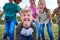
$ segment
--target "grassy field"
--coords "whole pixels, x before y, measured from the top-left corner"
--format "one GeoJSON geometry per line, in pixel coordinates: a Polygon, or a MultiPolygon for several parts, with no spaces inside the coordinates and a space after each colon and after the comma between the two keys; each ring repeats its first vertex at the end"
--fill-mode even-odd
{"type": "MultiPolygon", "coordinates": [[[[54,36],[54,40],[58,40],[58,28],[56,24],[55,23],[52,27],[54,36]]],[[[0,23],[0,40],[2,40],[2,39],[4,32],[4,25],[1,25],[0,23]]],[[[46,40],[49,40],[49,38],[46,27],[45,27],[44,31],[45,29],[44,33],[45,31],[45,36],[46,40]]]]}

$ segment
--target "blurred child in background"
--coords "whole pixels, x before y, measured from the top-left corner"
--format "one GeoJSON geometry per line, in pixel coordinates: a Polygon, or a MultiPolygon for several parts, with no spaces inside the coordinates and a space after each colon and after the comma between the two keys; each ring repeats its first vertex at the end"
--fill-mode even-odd
{"type": "MultiPolygon", "coordinates": [[[[46,23],[48,33],[50,38],[50,40],[54,40],[52,30],[52,24],[51,26],[52,21],[52,17],[50,12],[49,9],[46,8],[46,5],[45,0],[39,0],[38,5],[37,14],[39,19],[40,25],[39,31],[41,31],[42,40],[45,40],[44,31],[44,27],[46,23]]],[[[38,31],[38,33],[39,33],[39,32],[38,31]]],[[[39,37],[39,36],[38,35],[38,37],[39,37]]]]}
{"type": "MultiPolygon", "coordinates": [[[[38,20],[36,12],[37,8],[35,2],[37,0],[29,0],[30,4],[30,9],[31,9],[33,13],[32,16],[33,16],[32,23],[35,23],[37,31],[38,32],[41,32],[39,31],[38,31],[40,24],[38,20]]],[[[39,33],[38,34],[39,37],[39,33]]]]}
{"type": "Polygon", "coordinates": [[[60,0],[57,0],[58,7],[54,9],[53,13],[52,14],[52,18],[55,14],[56,16],[56,17],[57,21],[56,19],[58,26],[58,31],[59,29],[58,36],[58,40],[60,40],[60,0]]]}
{"type": "Polygon", "coordinates": [[[9,2],[7,4],[6,2],[3,8],[4,9],[2,13],[0,13],[0,17],[3,13],[5,16],[5,32],[3,38],[3,40],[7,40],[7,35],[9,38],[9,40],[14,40],[14,31],[16,23],[16,14],[18,11],[19,13],[21,9],[15,2],[14,4],[14,0],[9,0],[9,2]]]}

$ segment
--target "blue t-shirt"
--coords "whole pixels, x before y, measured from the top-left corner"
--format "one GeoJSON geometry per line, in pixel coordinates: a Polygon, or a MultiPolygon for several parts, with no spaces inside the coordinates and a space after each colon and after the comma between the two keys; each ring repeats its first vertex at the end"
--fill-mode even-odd
{"type": "Polygon", "coordinates": [[[14,3],[10,4],[12,3],[6,3],[3,8],[4,10],[5,16],[5,20],[8,21],[15,20],[16,18],[16,13],[20,11],[22,9],[17,5],[19,4],[14,3]]]}

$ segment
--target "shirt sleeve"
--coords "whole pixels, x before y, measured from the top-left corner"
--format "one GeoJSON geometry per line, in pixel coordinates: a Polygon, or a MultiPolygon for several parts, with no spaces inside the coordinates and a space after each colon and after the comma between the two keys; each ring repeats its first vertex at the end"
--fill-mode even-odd
{"type": "Polygon", "coordinates": [[[6,2],[5,5],[4,4],[3,9],[5,9],[5,7],[7,4],[6,2]]]}
{"type": "Polygon", "coordinates": [[[19,12],[22,8],[18,5],[17,6],[17,11],[19,12]]]}

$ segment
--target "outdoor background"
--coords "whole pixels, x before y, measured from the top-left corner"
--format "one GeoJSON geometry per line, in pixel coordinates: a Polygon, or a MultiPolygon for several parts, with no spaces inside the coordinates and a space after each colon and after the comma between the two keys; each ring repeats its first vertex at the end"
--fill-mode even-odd
{"type": "MultiPolygon", "coordinates": [[[[53,21],[52,28],[53,33],[54,37],[54,40],[58,40],[58,25],[56,23],[56,17],[54,16],[52,20],[53,21]]],[[[46,0],[47,9],[48,7],[51,11],[52,14],[53,10],[57,7],[57,0],[46,0]]],[[[0,40],[2,40],[2,38],[4,34],[4,15],[2,16],[0,16],[0,40]]],[[[29,7],[30,6],[29,1],[30,0],[22,0],[22,1],[19,5],[22,7],[20,8],[29,7]]],[[[6,2],[8,2],[8,0],[0,0],[0,10],[3,10],[3,7],[6,2]]],[[[44,31],[45,29],[45,36],[46,40],[49,40],[49,34],[48,36],[46,25],[44,31]]],[[[17,18],[20,23],[20,18],[19,14],[17,14],[17,18]]],[[[38,0],[36,0],[36,6],[38,4],[38,0]]]]}

